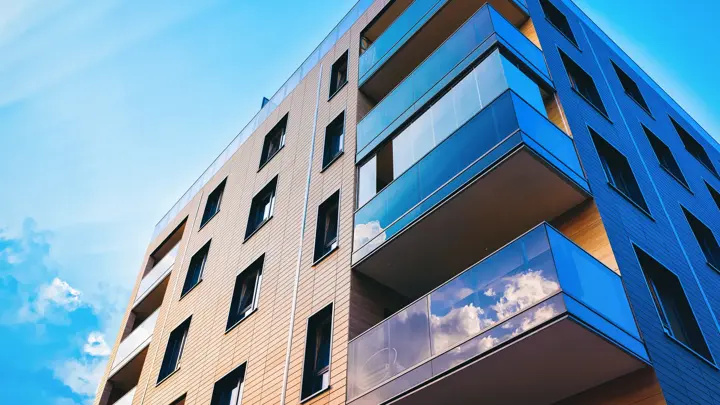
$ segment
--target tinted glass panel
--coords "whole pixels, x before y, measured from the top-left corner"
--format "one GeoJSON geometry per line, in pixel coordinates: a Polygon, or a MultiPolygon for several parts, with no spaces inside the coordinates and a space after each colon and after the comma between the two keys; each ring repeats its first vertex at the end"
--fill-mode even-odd
{"type": "Polygon", "coordinates": [[[644,131],[649,140],[655,154],[661,166],[671,174],[677,180],[687,187],[689,186],[682,172],[669,147],[664,143],[653,133],[650,130],[643,126],[644,131]]]}
{"type": "Polygon", "coordinates": [[[323,168],[327,167],[335,158],[341,154],[343,150],[345,118],[344,111],[330,123],[326,128],[323,161],[323,168]]]}
{"type": "Polygon", "coordinates": [[[670,118],[671,121],[682,141],[687,151],[703,164],[705,167],[717,176],[718,174],[713,164],[702,145],[679,124],[674,119],[670,118]]]}
{"type": "Polygon", "coordinates": [[[709,228],[701,221],[687,210],[683,208],[683,211],[697,240],[699,245],[705,256],[708,263],[715,267],[716,269],[720,269],[720,247],[712,230],[709,228]]]}
{"type": "Polygon", "coordinates": [[[188,319],[170,333],[158,378],[158,382],[162,380],[168,376],[178,368],[182,353],[185,343],[190,323],[190,319],[188,319]]]}
{"type": "Polygon", "coordinates": [[[541,0],[540,2],[547,19],[575,45],[577,46],[577,42],[573,33],[570,26],[566,16],[553,4],[548,0],[541,0]]]}
{"type": "Polygon", "coordinates": [[[613,62],[611,62],[616,73],[627,95],[635,101],[644,109],[649,112],[649,108],[636,82],[621,69],[613,62]]]}
{"type": "Polygon", "coordinates": [[[316,231],[316,235],[314,259],[316,261],[337,247],[338,243],[339,197],[339,192],[336,192],[318,207],[318,218],[316,231]]]}
{"type": "Polygon", "coordinates": [[[245,365],[242,365],[215,383],[212,396],[211,405],[238,405],[241,403],[245,369],[245,365]]]}
{"type": "Polygon", "coordinates": [[[287,123],[288,115],[285,115],[266,136],[264,142],[260,162],[261,167],[265,164],[284,146],[287,123]]]}
{"type": "Polygon", "coordinates": [[[592,77],[587,73],[569,57],[562,52],[560,54],[567,72],[572,88],[575,90],[603,114],[607,116],[607,112],[592,77]]]}
{"type": "Polygon", "coordinates": [[[262,256],[249,267],[239,274],[236,278],[227,325],[228,329],[232,327],[247,316],[252,311],[256,308],[262,269],[264,261],[264,256],[262,256]]]}
{"type": "Polygon", "coordinates": [[[210,245],[210,241],[192,256],[181,294],[184,295],[191,290],[194,286],[198,284],[202,278],[202,274],[206,263],[210,245]]]}
{"type": "Polygon", "coordinates": [[[209,195],[206,203],[201,222],[201,227],[207,223],[220,209],[220,205],[226,182],[224,179],[209,195]]]}
{"type": "Polygon", "coordinates": [[[275,199],[275,193],[277,178],[275,178],[253,198],[246,231],[246,238],[250,237],[261,225],[271,217],[273,212],[275,199]]]}
{"type": "Polygon", "coordinates": [[[304,362],[304,368],[301,397],[303,399],[308,397],[328,387],[329,385],[329,371],[331,344],[332,322],[332,305],[331,304],[309,318],[308,322],[306,344],[304,362]]]}
{"type": "Polygon", "coordinates": [[[634,202],[644,210],[648,212],[648,208],[629,164],[626,158],[598,134],[590,128],[591,134],[597,149],[600,159],[609,182],[613,186],[624,195],[634,202]]]}

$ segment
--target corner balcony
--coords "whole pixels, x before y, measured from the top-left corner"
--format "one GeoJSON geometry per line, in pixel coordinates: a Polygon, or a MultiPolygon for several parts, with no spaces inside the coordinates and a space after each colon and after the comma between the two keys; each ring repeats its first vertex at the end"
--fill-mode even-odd
{"type": "MultiPolygon", "coordinates": [[[[507,89],[379,192],[355,213],[354,241],[352,259],[353,268],[408,297],[418,297],[483,257],[478,252],[491,252],[538,223],[552,220],[589,197],[588,187],[572,139],[511,89],[507,89]]],[[[431,123],[418,133],[437,133],[431,123]]]]}
{"type": "Polygon", "coordinates": [[[441,0],[417,0],[411,1],[403,0],[394,2],[363,31],[363,41],[371,43],[362,53],[359,60],[359,86],[364,94],[375,100],[381,99],[460,27],[463,23],[485,4],[492,5],[515,26],[519,26],[529,19],[526,7],[516,0],[465,0],[461,1],[441,0]]]}
{"type": "Polygon", "coordinates": [[[149,346],[152,336],[160,311],[158,309],[148,317],[129,334],[125,336],[119,345],[113,361],[110,376],[115,374],[126,365],[132,361],[142,351],[149,346]]]}
{"type": "Polygon", "coordinates": [[[420,405],[444,403],[451,397],[453,403],[524,404],[550,404],[646,366],[649,361],[632,314],[620,277],[545,222],[528,232],[397,313],[352,340],[349,345],[347,398],[349,404],[358,405],[387,403],[420,405]]]}
{"type": "Polygon", "coordinates": [[[500,47],[506,55],[524,64],[534,77],[548,88],[552,85],[542,51],[518,30],[490,5],[485,5],[471,17],[438,48],[398,84],[376,105],[362,119],[357,126],[357,149],[356,161],[361,161],[386,139],[402,126],[409,117],[421,110],[425,104],[443,91],[451,82],[473,66],[477,60],[494,49],[500,47]]]}
{"type": "Polygon", "coordinates": [[[149,272],[144,275],[141,281],[134,301],[134,305],[138,305],[144,299],[158,286],[163,282],[167,275],[169,275],[175,262],[179,247],[180,246],[175,246],[157,262],[149,272]]]}

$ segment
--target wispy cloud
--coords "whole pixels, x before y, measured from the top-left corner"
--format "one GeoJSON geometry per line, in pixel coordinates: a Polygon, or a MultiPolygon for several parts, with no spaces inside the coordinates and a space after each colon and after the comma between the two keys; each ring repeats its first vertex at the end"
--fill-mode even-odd
{"type": "Polygon", "coordinates": [[[56,365],[53,369],[53,376],[67,386],[75,393],[84,396],[90,397],[95,395],[100,380],[104,373],[106,361],[102,360],[94,360],[96,359],[84,360],[70,359],[56,365]]]}

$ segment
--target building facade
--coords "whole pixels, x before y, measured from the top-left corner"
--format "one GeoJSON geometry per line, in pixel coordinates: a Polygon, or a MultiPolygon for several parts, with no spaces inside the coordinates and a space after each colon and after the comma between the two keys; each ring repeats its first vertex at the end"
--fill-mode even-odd
{"type": "Polygon", "coordinates": [[[432,404],[441,403],[538,404],[719,404],[720,302],[720,147],[569,0],[361,0],[242,131],[155,228],[95,404],[432,404]]]}

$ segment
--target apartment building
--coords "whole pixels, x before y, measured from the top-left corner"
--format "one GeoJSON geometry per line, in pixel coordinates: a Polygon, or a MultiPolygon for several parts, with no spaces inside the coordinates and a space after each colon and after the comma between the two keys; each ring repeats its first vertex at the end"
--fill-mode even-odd
{"type": "Polygon", "coordinates": [[[719,336],[720,286],[720,147],[708,135],[569,0],[361,0],[323,41],[156,226],[95,403],[99,405],[262,404],[720,404],[719,336]]]}

